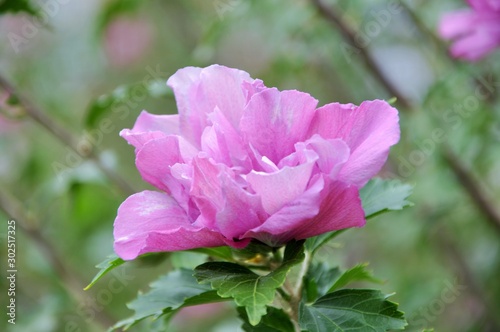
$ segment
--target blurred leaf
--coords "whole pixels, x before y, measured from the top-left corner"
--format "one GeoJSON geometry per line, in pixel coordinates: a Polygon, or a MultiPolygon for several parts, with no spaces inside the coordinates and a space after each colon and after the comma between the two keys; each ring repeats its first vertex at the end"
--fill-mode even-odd
{"type": "Polygon", "coordinates": [[[318,299],[313,305],[300,304],[299,320],[299,324],[303,331],[314,332],[342,332],[346,331],[353,332],[363,332],[367,331],[380,332],[390,330],[402,330],[407,324],[404,318],[404,314],[397,310],[397,304],[387,300],[387,297],[377,290],[353,289],[344,289],[326,295],[318,299]]]}
{"type": "Polygon", "coordinates": [[[286,245],[283,263],[275,270],[264,276],[256,274],[247,268],[237,264],[224,262],[211,262],[203,264],[197,267],[194,275],[201,284],[210,283],[220,296],[225,298],[230,297],[234,298],[237,305],[246,307],[246,311],[251,325],[256,326],[260,321],[262,316],[266,314],[266,306],[273,302],[277,288],[282,286],[291,267],[301,262],[304,258],[304,249],[303,245],[304,241],[293,241],[286,245]]]}
{"type": "Polygon", "coordinates": [[[138,0],[113,0],[106,2],[97,20],[96,26],[98,35],[102,35],[106,27],[118,16],[132,13],[141,5],[142,1],[138,0]]]}
{"type": "Polygon", "coordinates": [[[393,210],[400,210],[405,207],[414,205],[406,199],[411,195],[413,188],[411,185],[402,183],[398,180],[385,180],[378,178],[374,178],[367,183],[360,191],[360,195],[366,219],[371,218],[381,213],[393,210]]]}
{"type": "Polygon", "coordinates": [[[227,246],[221,246],[223,247],[202,248],[196,248],[189,251],[202,253],[212,257],[220,258],[227,261],[233,261],[232,252],[231,248],[227,246]]]}
{"type": "Polygon", "coordinates": [[[294,330],[294,326],[289,317],[283,310],[270,306],[268,309],[267,314],[263,316],[261,321],[257,326],[253,326],[249,323],[247,313],[243,307],[238,307],[238,311],[239,315],[244,321],[242,328],[245,332],[288,332],[294,330]]]}
{"type": "Polygon", "coordinates": [[[111,331],[121,328],[125,330],[129,328],[145,318],[150,317],[156,319],[162,316],[174,313],[178,309],[189,306],[225,301],[213,290],[207,285],[200,285],[192,275],[192,271],[184,269],[174,271],[162,276],[151,284],[151,290],[145,294],[141,294],[133,301],[126,306],[135,311],[134,316],[116,323],[111,329],[111,331]]]}
{"type": "Polygon", "coordinates": [[[387,101],[388,104],[393,105],[397,102],[397,97],[393,97],[388,100],[387,101]]]}
{"type": "Polygon", "coordinates": [[[97,265],[96,266],[96,267],[101,269],[93,279],[89,285],[84,288],[84,290],[88,290],[90,288],[100,279],[109,272],[115,268],[123,264],[125,261],[120,258],[115,254],[110,254],[107,259],[97,265]]]}
{"type": "Polygon", "coordinates": [[[327,291],[329,293],[341,288],[352,282],[361,281],[367,281],[375,283],[382,283],[384,282],[374,277],[370,271],[366,270],[368,264],[364,263],[365,264],[359,264],[348,270],[343,273],[327,291]]]}
{"type": "Polygon", "coordinates": [[[38,11],[33,5],[32,1],[30,0],[4,0],[2,1],[0,0],[0,13],[12,12],[16,13],[21,12],[25,12],[31,15],[36,16],[38,15],[38,11]]]}
{"type": "Polygon", "coordinates": [[[114,105],[118,105],[118,103],[125,102],[133,99],[133,95],[139,92],[144,95],[153,98],[165,97],[171,95],[172,93],[163,80],[150,80],[139,82],[134,84],[122,85],[119,86],[109,94],[102,95],[92,102],[88,107],[85,118],[85,126],[88,128],[92,128],[96,127],[98,120],[104,115],[111,111],[114,105]]]}
{"type": "MultiPolygon", "coordinates": [[[[412,192],[413,187],[411,185],[402,183],[398,180],[385,180],[378,178],[374,178],[367,183],[360,191],[360,195],[365,213],[365,218],[369,219],[379,214],[392,210],[400,210],[407,206],[411,206],[414,204],[407,200],[407,198],[412,192]]],[[[305,247],[313,253],[322,246],[348,229],[339,230],[322,234],[318,236],[307,239],[305,247]]]]}
{"type": "Polygon", "coordinates": [[[187,251],[180,251],[176,252],[172,252],[170,261],[174,269],[193,269],[197,266],[207,261],[207,256],[199,253],[187,251]]]}

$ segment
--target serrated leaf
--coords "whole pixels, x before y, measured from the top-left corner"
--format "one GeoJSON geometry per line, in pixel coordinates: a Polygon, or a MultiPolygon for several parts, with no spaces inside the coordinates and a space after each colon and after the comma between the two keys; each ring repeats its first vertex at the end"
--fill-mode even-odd
{"type": "Polygon", "coordinates": [[[360,195],[365,213],[365,217],[368,219],[373,217],[381,213],[391,210],[400,210],[405,207],[414,205],[406,199],[411,195],[413,187],[411,185],[402,183],[398,180],[385,180],[378,178],[374,178],[367,183],[360,191],[360,195]]]}
{"type": "Polygon", "coordinates": [[[38,16],[38,11],[33,5],[32,1],[28,0],[2,0],[4,1],[0,1],[0,13],[13,12],[13,13],[24,12],[34,16],[38,16]]]}
{"type": "Polygon", "coordinates": [[[112,327],[112,331],[119,328],[126,330],[138,322],[148,317],[152,317],[156,319],[161,316],[172,313],[180,308],[188,306],[225,301],[208,285],[199,284],[192,275],[192,271],[184,269],[180,269],[169,273],[161,277],[150,285],[151,289],[148,293],[139,295],[136,299],[127,305],[131,309],[136,312],[133,316],[117,323],[112,327]]]}
{"type": "Polygon", "coordinates": [[[111,254],[102,262],[96,265],[97,268],[101,269],[96,275],[93,279],[90,284],[85,287],[84,290],[88,290],[90,288],[100,279],[109,272],[115,268],[126,262],[120,258],[115,254],[111,254]]]}
{"type": "Polygon", "coordinates": [[[367,281],[375,283],[383,283],[382,281],[374,277],[372,273],[366,269],[368,264],[359,264],[341,274],[340,276],[328,290],[327,292],[329,293],[341,288],[352,282],[361,281],[367,281]]]}
{"type": "Polygon", "coordinates": [[[247,268],[234,263],[220,262],[209,262],[196,267],[194,275],[200,283],[205,284],[210,283],[213,289],[216,289],[218,294],[224,298],[230,297],[234,299],[237,305],[245,307],[251,325],[256,326],[260,321],[262,316],[266,314],[266,306],[273,302],[277,288],[282,286],[291,267],[301,262],[304,258],[303,245],[304,241],[292,241],[286,247],[283,262],[278,268],[266,275],[259,275],[247,268]]]}
{"type": "Polygon", "coordinates": [[[389,330],[402,330],[407,324],[405,319],[403,313],[397,310],[397,304],[387,300],[387,297],[377,290],[355,289],[343,289],[326,295],[317,300],[314,304],[308,305],[301,303],[299,313],[299,325],[303,331],[314,332],[322,332],[326,331],[333,332],[363,332],[367,331],[376,332],[381,332],[389,330]]]}
{"type": "Polygon", "coordinates": [[[287,332],[294,331],[294,326],[289,317],[283,310],[270,306],[267,311],[266,315],[262,317],[262,319],[258,325],[253,326],[249,323],[247,313],[243,307],[238,307],[238,311],[240,318],[242,318],[244,322],[242,329],[246,332],[287,332]]]}

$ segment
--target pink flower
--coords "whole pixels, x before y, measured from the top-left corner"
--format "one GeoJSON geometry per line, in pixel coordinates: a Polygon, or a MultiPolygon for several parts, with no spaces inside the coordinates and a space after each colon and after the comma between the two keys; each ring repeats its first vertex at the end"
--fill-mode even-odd
{"type": "Polygon", "coordinates": [[[261,80],[251,78],[246,72],[217,65],[204,68],[187,67],[176,72],[167,82],[175,93],[179,115],[152,115],[143,110],[132,130],[124,129],[120,135],[136,148],[136,166],[144,179],[163,192],[145,191],[131,196],[120,206],[114,226],[115,250],[122,259],[132,259],[143,253],[228,245],[238,248],[246,246],[252,238],[274,246],[279,246],[293,239],[303,239],[334,230],[363,226],[365,221],[358,190],[381,169],[387,158],[390,147],[399,141],[398,111],[382,100],[366,101],[359,105],[331,103],[317,109],[317,100],[306,93],[293,90],[283,91],[265,87],[261,80]]]}
{"type": "Polygon", "coordinates": [[[119,17],[109,24],[105,32],[104,46],[106,54],[111,64],[116,67],[124,67],[133,64],[142,58],[152,46],[152,31],[151,27],[147,21],[143,19],[123,17],[119,17]]]}
{"type": "Polygon", "coordinates": [[[444,38],[453,40],[454,42],[450,50],[453,57],[474,61],[481,59],[500,45],[500,0],[468,0],[468,1],[473,10],[467,9],[445,14],[442,18],[439,27],[439,34],[444,38]]]}

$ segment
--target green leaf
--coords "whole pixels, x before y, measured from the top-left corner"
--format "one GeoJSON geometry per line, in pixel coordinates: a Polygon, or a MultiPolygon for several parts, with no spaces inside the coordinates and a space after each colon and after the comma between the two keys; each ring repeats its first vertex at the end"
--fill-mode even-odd
{"type": "Polygon", "coordinates": [[[169,273],[161,277],[150,285],[151,289],[148,293],[139,295],[135,300],[128,304],[129,308],[135,311],[134,316],[116,323],[111,330],[121,328],[126,330],[138,322],[148,317],[152,317],[155,319],[168,314],[172,314],[175,310],[188,306],[225,301],[213,290],[207,285],[200,285],[192,275],[192,271],[184,269],[180,269],[169,273]]]}
{"type": "Polygon", "coordinates": [[[314,304],[308,305],[301,303],[299,313],[299,325],[303,331],[314,332],[342,332],[346,331],[353,332],[363,332],[367,331],[376,332],[380,332],[390,330],[402,330],[407,325],[403,313],[397,310],[397,304],[387,300],[387,297],[377,290],[353,289],[343,289],[326,295],[317,300],[314,304]]]}
{"type": "Polygon", "coordinates": [[[0,13],[12,12],[15,13],[21,12],[25,12],[34,16],[38,16],[38,11],[33,5],[32,1],[28,0],[2,0],[4,1],[0,1],[0,13]]]}
{"type": "Polygon", "coordinates": [[[359,281],[367,281],[380,284],[384,282],[372,276],[372,272],[367,270],[366,268],[368,264],[364,263],[365,264],[359,264],[348,270],[343,273],[327,291],[329,293],[341,288],[352,282],[359,281]]]}
{"type": "Polygon", "coordinates": [[[343,233],[346,229],[325,233],[311,238],[306,239],[306,248],[314,254],[319,248],[334,238],[343,233]]]}
{"type": "Polygon", "coordinates": [[[258,325],[254,326],[249,323],[248,318],[246,311],[243,307],[238,307],[238,312],[240,316],[244,321],[242,328],[245,332],[287,332],[294,331],[294,326],[289,317],[283,310],[270,306],[267,311],[266,315],[262,317],[262,319],[258,325]]]}
{"type": "Polygon", "coordinates": [[[133,99],[134,94],[143,94],[148,97],[157,98],[168,96],[172,93],[163,80],[150,80],[131,84],[119,86],[109,94],[102,95],[91,103],[88,108],[85,119],[85,126],[88,128],[96,127],[98,120],[105,114],[111,111],[115,105],[120,106],[121,102],[125,103],[133,99]]]}
{"type": "Polygon", "coordinates": [[[126,262],[120,258],[115,254],[111,254],[102,262],[95,266],[101,269],[96,275],[88,286],[85,287],[84,290],[88,290],[89,289],[100,279],[109,272],[115,268],[126,262]]]}
{"type": "Polygon", "coordinates": [[[402,183],[398,180],[385,180],[378,178],[376,178],[369,181],[360,191],[360,195],[365,213],[365,217],[368,219],[373,217],[381,213],[391,210],[400,210],[408,206],[414,205],[409,201],[407,199],[412,192],[413,187],[411,185],[402,183]]]}
{"type": "Polygon", "coordinates": [[[304,289],[306,292],[307,302],[313,302],[318,298],[326,294],[331,287],[339,277],[342,273],[338,267],[333,268],[329,268],[325,263],[318,263],[312,265],[309,269],[304,280],[304,289]]]}
{"type": "Polygon", "coordinates": [[[221,259],[228,261],[233,261],[232,251],[230,247],[226,246],[221,246],[223,247],[202,248],[198,248],[190,250],[191,251],[205,254],[211,257],[213,257],[221,259]]]}
{"type": "Polygon", "coordinates": [[[234,263],[220,262],[209,262],[196,267],[194,275],[201,284],[210,283],[213,289],[216,289],[218,294],[224,298],[230,297],[234,299],[237,305],[245,307],[251,325],[256,326],[260,321],[262,316],[266,314],[266,306],[273,302],[278,287],[282,286],[291,267],[301,262],[304,258],[304,249],[303,245],[304,241],[293,241],[286,245],[283,262],[278,268],[266,275],[259,275],[247,268],[234,263]]]}

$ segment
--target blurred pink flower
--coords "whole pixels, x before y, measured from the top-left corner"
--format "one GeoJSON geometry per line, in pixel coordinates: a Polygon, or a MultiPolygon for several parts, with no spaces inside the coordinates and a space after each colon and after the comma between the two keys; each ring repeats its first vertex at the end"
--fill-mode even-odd
{"type": "Polygon", "coordinates": [[[104,45],[106,54],[111,64],[117,67],[121,67],[129,65],[137,61],[144,56],[151,46],[152,42],[152,29],[147,21],[135,18],[121,17],[111,22],[107,27],[105,32],[104,45]]]}
{"type": "Polygon", "coordinates": [[[317,101],[308,94],[294,90],[283,91],[265,87],[261,80],[251,78],[246,72],[217,65],[204,68],[187,67],[176,72],[167,82],[175,93],[179,115],[153,115],[143,111],[132,129],[123,129],[120,135],[135,147],[137,168],[145,180],[164,192],[145,191],[132,195],[120,206],[114,226],[115,250],[121,258],[130,259],[147,252],[184,250],[193,248],[228,245],[238,248],[246,246],[251,239],[257,239],[272,246],[279,246],[293,239],[303,239],[334,230],[363,226],[365,221],[358,190],[381,169],[387,158],[390,147],[399,141],[398,111],[384,101],[366,101],[359,105],[332,103],[316,109],[317,101]]]}
{"type": "Polygon", "coordinates": [[[440,35],[444,38],[453,40],[453,44],[450,49],[452,56],[458,58],[462,58],[471,61],[476,61],[482,58],[495,49],[500,46],[500,0],[467,0],[472,9],[466,9],[453,12],[444,15],[441,20],[438,29],[440,35]]]}

